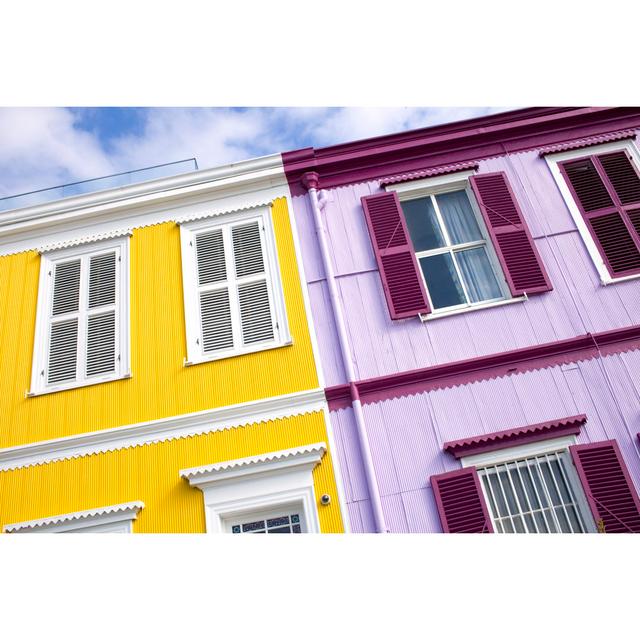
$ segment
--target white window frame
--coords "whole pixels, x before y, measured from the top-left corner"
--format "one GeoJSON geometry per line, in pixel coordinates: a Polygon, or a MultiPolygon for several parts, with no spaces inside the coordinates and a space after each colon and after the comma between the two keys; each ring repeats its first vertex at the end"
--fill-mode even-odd
{"type": "Polygon", "coordinates": [[[94,509],[64,514],[12,524],[5,525],[2,530],[6,533],[133,533],[133,522],[137,517],[139,512],[144,506],[143,502],[136,501],[94,509]]]}
{"type": "MultiPolygon", "coordinates": [[[[130,233],[120,237],[83,244],[67,248],[43,252],[41,256],[31,381],[31,386],[27,396],[33,396],[98,384],[115,380],[131,377],[130,362],[130,265],[129,255],[130,233]],[[53,273],[56,264],[76,258],[87,258],[107,252],[115,249],[119,266],[119,275],[116,279],[116,327],[115,336],[116,364],[114,372],[89,377],[85,375],[86,349],[86,337],[81,341],[81,336],[86,332],[79,332],[77,371],[76,380],[50,384],[45,381],[48,363],[50,310],[52,304],[54,284],[53,273]]],[[[88,268],[82,266],[80,284],[80,301],[86,300],[88,295],[88,268]]],[[[86,319],[86,309],[80,317],[86,319]]]]}
{"type": "MultiPolygon", "coordinates": [[[[472,170],[384,186],[387,191],[395,191],[401,203],[407,201],[439,195],[450,192],[465,190],[483,239],[458,245],[453,245],[435,198],[432,198],[437,219],[448,246],[435,249],[414,252],[419,264],[420,258],[445,253],[453,253],[453,251],[467,248],[484,247],[502,294],[499,298],[477,302],[469,302],[438,309],[434,308],[429,288],[421,268],[419,269],[432,311],[428,314],[421,314],[421,320],[427,321],[478,309],[489,308],[524,300],[526,296],[515,298],[511,295],[504,273],[468,179],[476,173],[472,170]]],[[[461,273],[456,261],[453,260],[456,272],[467,300],[469,296],[461,273]]]]}
{"type": "Polygon", "coordinates": [[[637,168],[640,168],[640,152],[631,138],[562,152],[546,154],[545,159],[553,177],[561,193],[567,207],[599,275],[602,285],[606,285],[640,278],[640,274],[636,274],[612,278],[601,254],[595,242],[563,176],[560,169],[560,164],[564,162],[615,151],[627,151],[630,155],[637,168]]]}
{"type": "Polygon", "coordinates": [[[203,495],[207,533],[221,533],[230,531],[231,520],[250,519],[255,515],[259,518],[263,512],[297,510],[301,515],[307,533],[320,533],[320,528],[312,473],[326,451],[325,442],[311,445],[179,471],[180,476],[202,491],[203,495]]]}
{"type": "MultiPolygon", "coordinates": [[[[576,435],[571,435],[486,452],[478,454],[473,454],[459,458],[463,468],[472,467],[480,468],[508,463],[521,459],[556,453],[565,455],[567,460],[571,460],[569,446],[577,444],[576,435]]],[[[597,531],[597,530],[583,487],[574,465],[572,463],[563,465],[567,475],[567,479],[576,498],[576,506],[579,511],[587,533],[597,531]]],[[[488,498],[483,483],[481,483],[484,500],[490,513],[488,498]]]]}
{"type": "MultiPolygon", "coordinates": [[[[207,362],[280,347],[292,344],[287,317],[270,206],[260,206],[245,211],[221,214],[214,216],[180,224],[185,323],[186,327],[187,353],[185,366],[207,362]],[[243,222],[250,222],[256,220],[260,225],[266,278],[274,322],[274,340],[243,346],[241,340],[240,318],[235,301],[230,305],[234,340],[234,347],[223,351],[212,353],[204,353],[201,335],[195,243],[195,236],[199,233],[219,229],[243,222]]],[[[227,274],[234,273],[231,253],[226,251],[227,274]]]]}
{"type": "MultiPolygon", "coordinates": [[[[296,513],[300,516],[300,521],[301,533],[308,533],[305,520],[304,512],[294,505],[282,505],[275,509],[244,513],[238,515],[226,517],[223,521],[223,531],[226,533],[233,533],[232,528],[235,525],[241,525],[254,520],[264,520],[284,516],[290,516],[296,513]]],[[[268,536],[268,532],[265,532],[268,536]]],[[[243,535],[245,532],[241,532],[243,535]]]]}

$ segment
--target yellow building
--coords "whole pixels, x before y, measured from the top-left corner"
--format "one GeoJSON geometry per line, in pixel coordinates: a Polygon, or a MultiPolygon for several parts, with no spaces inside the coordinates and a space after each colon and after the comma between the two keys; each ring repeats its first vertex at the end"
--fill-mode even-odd
{"type": "Polygon", "coordinates": [[[341,491],[321,375],[287,183],[279,154],[226,166],[68,198],[3,213],[0,222],[0,528],[5,532],[343,532],[344,526],[341,491]]]}

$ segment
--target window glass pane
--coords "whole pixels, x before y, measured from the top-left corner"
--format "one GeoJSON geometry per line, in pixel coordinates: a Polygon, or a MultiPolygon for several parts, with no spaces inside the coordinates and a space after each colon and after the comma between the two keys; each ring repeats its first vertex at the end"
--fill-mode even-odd
{"type": "Polygon", "coordinates": [[[401,203],[413,245],[416,252],[438,248],[445,246],[445,240],[439,225],[432,202],[430,197],[406,201],[401,203]]]}
{"type": "Polygon", "coordinates": [[[466,301],[465,296],[454,266],[452,257],[450,253],[446,253],[419,259],[420,263],[429,291],[433,305],[435,309],[447,307],[465,303],[466,301]]]}
{"type": "Polygon", "coordinates": [[[443,218],[452,243],[457,244],[483,239],[477,221],[475,214],[470,203],[466,192],[462,190],[443,194],[436,196],[437,203],[443,218]]]}
{"type": "Polygon", "coordinates": [[[486,251],[482,246],[477,248],[456,252],[455,256],[458,262],[469,296],[471,302],[478,302],[503,297],[494,272],[488,257],[486,251]]]}

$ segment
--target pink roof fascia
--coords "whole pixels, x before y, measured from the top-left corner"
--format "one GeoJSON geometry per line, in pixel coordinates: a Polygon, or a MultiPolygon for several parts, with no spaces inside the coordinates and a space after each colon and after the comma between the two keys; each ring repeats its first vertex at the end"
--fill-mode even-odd
{"type": "Polygon", "coordinates": [[[578,435],[588,418],[584,413],[575,416],[497,432],[475,436],[471,438],[463,439],[444,443],[443,449],[458,459],[467,456],[553,438],[569,435],[578,435]]]}

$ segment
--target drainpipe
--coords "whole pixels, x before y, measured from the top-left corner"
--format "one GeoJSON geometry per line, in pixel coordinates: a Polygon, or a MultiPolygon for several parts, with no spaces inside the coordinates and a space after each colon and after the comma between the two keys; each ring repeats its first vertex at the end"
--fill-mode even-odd
{"type": "Polygon", "coordinates": [[[361,401],[356,383],[356,378],[341,300],[336,281],[335,273],[330,256],[326,230],[323,223],[321,211],[326,203],[325,199],[318,199],[318,191],[319,175],[315,172],[307,172],[302,177],[301,182],[308,192],[312,208],[316,232],[318,239],[331,302],[333,315],[338,334],[341,356],[349,385],[351,401],[356,423],[358,439],[364,466],[368,492],[370,497],[374,518],[377,533],[388,533],[385,522],[378,485],[372,458],[361,401]]]}

